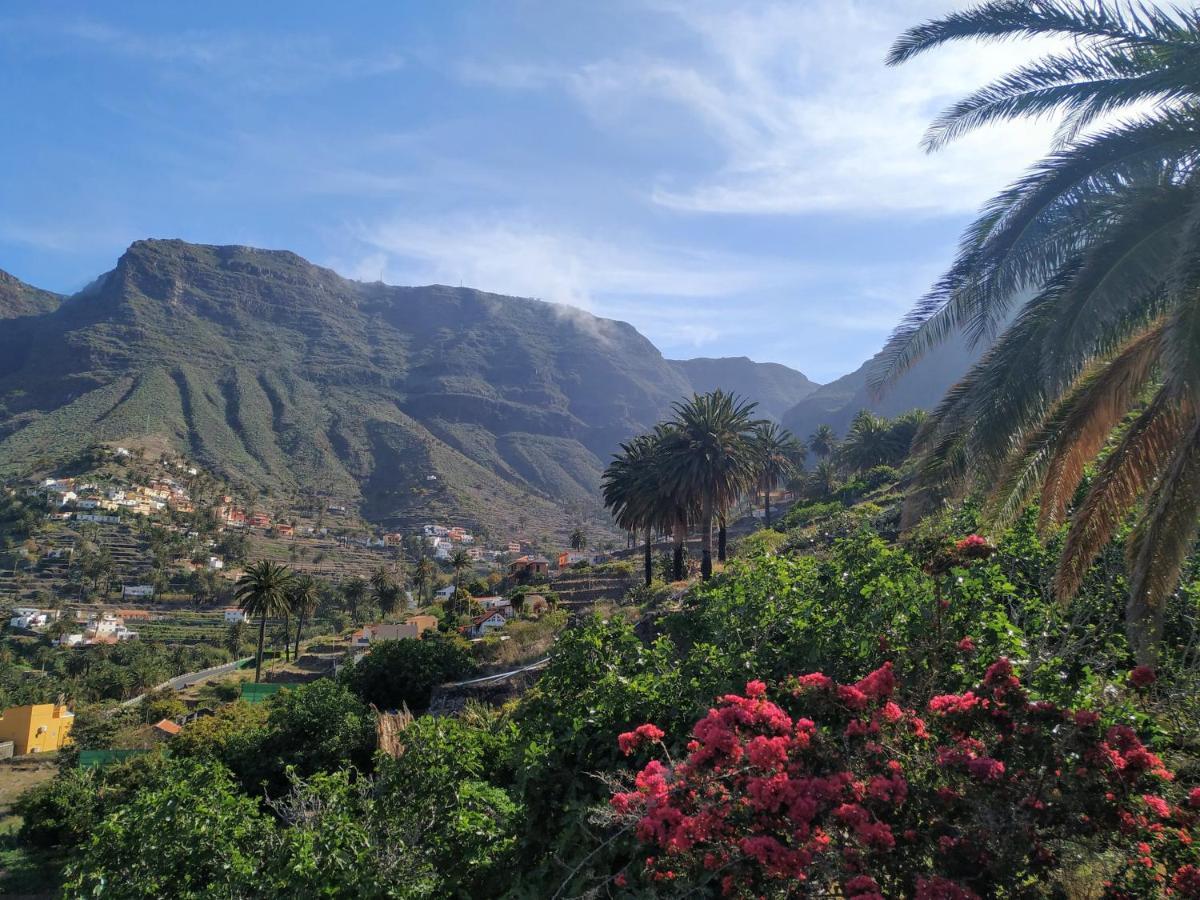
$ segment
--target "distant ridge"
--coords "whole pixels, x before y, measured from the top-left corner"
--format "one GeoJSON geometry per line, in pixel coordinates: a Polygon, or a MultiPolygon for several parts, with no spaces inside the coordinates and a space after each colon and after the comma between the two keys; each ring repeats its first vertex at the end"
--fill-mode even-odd
{"type": "Polygon", "coordinates": [[[0,270],[0,319],[6,319],[32,315],[39,315],[53,310],[63,301],[62,295],[43,290],[29,285],[7,272],[0,270]]]}
{"type": "Polygon", "coordinates": [[[684,360],[668,360],[688,381],[698,394],[720,388],[735,392],[745,398],[759,402],[758,412],[778,422],[788,410],[819,387],[802,373],[781,364],[773,363],[757,363],[744,356],[719,358],[699,358],[684,360]]]}

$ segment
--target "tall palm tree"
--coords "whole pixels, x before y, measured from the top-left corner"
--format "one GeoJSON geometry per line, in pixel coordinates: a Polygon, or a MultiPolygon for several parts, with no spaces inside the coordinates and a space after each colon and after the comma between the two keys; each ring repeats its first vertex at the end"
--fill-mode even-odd
{"type": "Polygon", "coordinates": [[[759,422],[752,417],[757,404],[743,401],[732,394],[717,390],[673,405],[674,415],[672,424],[675,437],[670,443],[665,471],[667,483],[677,493],[693,499],[700,511],[702,551],[701,574],[705,580],[712,575],[713,518],[718,509],[732,502],[753,483],[755,468],[753,433],[759,422]]]}
{"type": "Polygon", "coordinates": [[[417,590],[417,597],[419,602],[424,602],[429,596],[434,580],[434,566],[431,560],[426,556],[422,556],[414,570],[413,583],[417,590]]]}
{"type": "Polygon", "coordinates": [[[1085,4],[1056,0],[994,0],[908,30],[895,44],[889,61],[895,64],[951,41],[1050,35],[1070,43],[959,100],[933,123],[925,141],[932,150],[981,125],[1056,112],[1063,115],[1055,151],[989,203],[965,235],[956,262],[894,333],[872,381],[880,389],[948,335],[963,328],[974,340],[995,340],[987,354],[948,394],[917,436],[918,481],[905,511],[906,525],[937,500],[981,484],[988,490],[992,517],[1002,523],[1037,496],[1044,529],[1066,520],[1085,468],[1111,442],[1084,499],[1075,509],[1053,586],[1064,602],[1076,593],[1092,560],[1136,509],[1134,532],[1126,547],[1131,580],[1125,622],[1131,647],[1141,663],[1154,663],[1165,604],[1194,540],[1200,512],[1200,136],[1200,13],[1097,0],[1085,4]],[[1096,118],[1135,106],[1134,115],[1099,128],[1096,118]]]}
{"type": "Polygon", "coordinates": [[[606,468],[601,479],[602,495],[606,506],[612,513],[617,525],[632,534],[644,531],[644,585],[649,586],[653,579],[652,543],[654,535],[663,525],[658,516],[654,501],[657,491],[656,474],[659,463],[659,443],[653,434],[645,434],[620,445],[620,450],[606,468]]]}
{"type": "Polygon", "coordinates": [[[371,592],[372,598],[379,607],[381,612],[385,618],[395,612],[398,606],[399,588],[394,579],[384,566],[380,566],[372,575],[370,579],[371,592]]]}
{"type": "Polygon", "coordinates": [[[837,444],[837,437],[832,427],[827,424],[820,424],[808,438],[808,446],[816,456],[823,460],[831,456],[835,451],[837,444]]]}
{"type": "Polygon", "coordinates": [[[454,591],[453,604],[456,608],[459,601],[459,594],[461,590],[461,583],[462,573],[469,569],[472,561],[468,554],[461,547],[452,554],[449,562],[454,574],[454,591]]]}
{"type": "Polygon", "coordinates": [[[771,525],[770,494],[781,483],[786,483],[802,468],[806,455],[805,446],[788,430],[773,422],[764,422],[755,429],[754,436],[755,466],[757,482],[756,489],[762,492],[764,497],[764,520],[767,527],[771,525]]]}
{"type": "Polygon", "coordinates": [[[289,594],[289,604],[292,611],[297,617],[297,626],[294,655],[298,659],[299,650],[305,619],[312,616],[316,611],[319,600],[319,591],[315,580],[309,575],[300,575],[294,579],[289,594]]]}
{"type": "Polygon", "coordinates": [[[359,624],[358,622],[360,605],[367,595],[368,583],[358,575],[347,580],[342,587],[342,594],[348,611],[355,624],[359,624]]]}
{"type": "Polygon", "coordinates": [[[236,585],[235,597],[246,616],[259,617],[259,630],[256,658],[255,683],[260,681],[267,618],[280,617],[286,613],[292,576],[287,567],[267,560],[262,560],[248,566],[236,585]]]}

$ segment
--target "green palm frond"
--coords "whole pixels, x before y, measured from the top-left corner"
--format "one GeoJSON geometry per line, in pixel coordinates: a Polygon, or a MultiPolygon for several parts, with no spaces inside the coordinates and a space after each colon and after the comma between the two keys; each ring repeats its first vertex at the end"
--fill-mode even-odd
{"type": "Polygon", "coordinates": [[[1181,39],[1197,27],[1195,14],[1178,11],[1170,12],[1137,4],[1121,5],[1105,2],[1077,3],[1060,0],[994,0],[909,29],[895,42],[886,60],[890,66],[908,61],[919,54],[953,41],[970,39],[999,40],[1044,36],[1059,36],[1126,46],[1155,48],[1181,39]]]}

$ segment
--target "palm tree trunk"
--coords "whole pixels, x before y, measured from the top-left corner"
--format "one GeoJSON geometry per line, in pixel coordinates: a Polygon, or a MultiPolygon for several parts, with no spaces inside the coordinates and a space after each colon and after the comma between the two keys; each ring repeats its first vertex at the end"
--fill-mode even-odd
{"type": "Polygon", "coordinates": [[[687,533],[687,525],[685,517],[678,517],[673,527],[673,556],[672,579],[680,582],[684,577],[683,551],[687,533]]]}
{"type": "Polygon", "coordinates": [[[646,588],[651,585],[653,578],[652,539],[652,530],[647,527],[646,534],[644,552],[644,575],[646,588]]]}
{"type": "Polygon", "coordinates": [[[1148,605],[1142,597],[1136,597],[1131,594],[1126,607],[1126,625],[1127,639],[1137,664],[1153,668],[1157,666],[1159,645],[1163,635],[1163,616],[1161,607],[1148,605]]]}
{"type": "Polygon", "coordinates": [[[726,561],[727,553],[727,532],[725,511],[722,509],[718,517],[719,528],[718,537],[718,560],[723,563],[726,561]]]}
{"type": "Polygon", "coordinates": [[[303,610],[298,610],[298,622],[297,633],[295,643],[295,650],[294,657],[298,660],[299,651],[299,647],[301,639],[303,624],[304,613],[303,610]]]}
{"type": "Polygon", "coordinates": [[[770,489],[764,491],[764,514],[765,524],[767,528],[770,528],[771,522],[770,489]]]}
{"type": "Polygon", "coordinates": [[[701,521],[702,527],[701,537],[702,543],[701,576],[705,581],[711,578],[713,566],[712,560],[713,526],[713,503],[711,498],[707,497],[703,500],[701,521]]]}
{"type": "Polygon", "coordinates": [[[258,640],[256,662],[255,683],[260,683],[265,634],[265,629],[266,617],[265,612],[260,617],[260,628],[258,640]]]}

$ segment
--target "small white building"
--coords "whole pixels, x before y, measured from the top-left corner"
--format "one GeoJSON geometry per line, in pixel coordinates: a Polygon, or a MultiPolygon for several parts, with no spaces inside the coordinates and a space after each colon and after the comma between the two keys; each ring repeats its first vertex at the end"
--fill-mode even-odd
{"type": "Polygon", "coordinates": [[[506,623],[505,617],[499,612],[495,611],[476,617],[467,629],[467,636],[474,638],[484,637],[493,632],[503,628],[506,623]]]}
{"type": "Polygon", "coordinates": [[[436,597],[442,600],[449,600],[453,598],[455,590],[453,583],[452,585],[447,585],[439,589],[435,593],[436,597]]]}
{"type": "Polygon", "coordinates": [[[122,595],[124,599],[148,599],[154,596],[155,591],[153,585],[129,585],[123,586],[122,595]]]}
{"type": "Polygon", "coordinates": [[[58,640],[58,644],[63,647],[74,647],[82,645],[84,641],[84,635],[81,633],[62,634],[58,640]]]}
{"type": "Polygon", "coordinates": [[[241,608],[227,608],[223,610],[225,623],[234,623],[246,621],[246,614],[241,608]]]}
{"type": "Polygon", "coordinates": [[[219,557],[215,556],[211,556],[208,558],[207,567],[211,570],[220,570],[224,568],[224,561],[219,557]]]}

